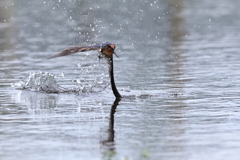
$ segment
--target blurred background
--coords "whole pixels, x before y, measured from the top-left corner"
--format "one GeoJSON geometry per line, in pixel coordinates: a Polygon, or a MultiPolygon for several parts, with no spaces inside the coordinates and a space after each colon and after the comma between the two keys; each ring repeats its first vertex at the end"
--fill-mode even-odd
{"type": "Polygon", "coordinates": [[[122,159],[126,160],[145,159],[189,159],[193,160],[204,159],[239,159],[240,137],[239,119],[240,114],[239,101],[240,74],[239,70],[240,64],[239,44],[240,40],[240,12],[239,8],[240,2],[233,0],[201,0],[103,0],[53,0],[49,1],[25,0],[0,0],[0,130],[0,159],[82,159],[122,159]],[[100,44],[107,41],[116,44],[116,52],[120,58],[114,57],[115,82],[120,93],[126,96],[120,102],[116,102],[109,85],[108,66],[106,60],[99,61],[97,52],[91,51],[51,60],[45,58],[68,47],[100,44]],[[54,75],[54,81],[48,85],[60,86],[75,91],[70,93],[52,94],[20,86],[29,80],[28,75],[39,75],[46,79],[45,75],[54,75]]]}

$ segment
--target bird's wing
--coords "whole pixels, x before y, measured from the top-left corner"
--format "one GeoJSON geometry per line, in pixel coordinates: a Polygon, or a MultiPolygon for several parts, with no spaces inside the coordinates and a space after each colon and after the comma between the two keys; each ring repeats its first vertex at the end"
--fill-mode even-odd
{"type": "Polygon", "coordinates": [[[65,56],[79,52],[83,52],[93,50],[99,50],[100,48],[101,47],[97,45],[95,46],[79,47],[79,46],[77,47],[73,47],[67,48],[56,54],[47,58],[48,59],[50,59],[58,57],[65,56]]]}

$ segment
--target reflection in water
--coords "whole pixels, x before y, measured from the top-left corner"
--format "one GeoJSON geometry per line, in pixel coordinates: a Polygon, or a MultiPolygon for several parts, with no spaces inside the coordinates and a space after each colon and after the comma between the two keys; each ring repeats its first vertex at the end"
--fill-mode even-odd
{"type": "MultiPolygon", "coordinates": [[[[38,116],[40,117],[47,114],[51,114],[55,113],[54,109],[57,108],[57,95],[49,95],[42,93],[38,92],[20,91],[16,91],[16,93],[12,93],[11,96],[12,101],[13,101],[22,107],[15,106],[17,107],[13,108],[17,110],[15,111],[21,113],[26,113],[32,116],[38,116]]],[[[11,113],[9,110],[9,114],[8,112],[5,113],[10,115],[11,113]]],[[[12,107],[11,112],[13,109],[12,107]]]]}
{"type": "Polygon", "coordinates": [[[12,42],[14,33],[13,17],[13,10],[14,8],[12,4],[13,3],[12,0],[0,0],[0,50],[9,50],[13,48],[12,42]]]}
{"type": "MultiPolygon", "coordinates": [[[[183,13],[184,11],[184,0],[171,0],[169,3],[169,7],[172,11],[170,15],[171,16],[170,21],[170,27],[169,31],[170,37],[170,49],[171,63],[168,63],[168,67],[169,69],[172,73],[171,75],[173,84],[172,85],[173,89],[176,92],[180,93],[184,93],[183,89],[181,88],[184,88],[183,83],[183,79],[184,75],[182,71],[183,65],[183,63],[185,63],[184,55],[186,51],[183,49],[181,47],[187,32],[186,29],[185,18],[183,13]]],[[[186,106],[181,98],[176,101],[170,101],[166,103],[173,108],[173,113],[170,114],[169,119],[171,120],[172,128],[174,128],[174,133],[172,133],[175,137],[179,137],[183,136],[185,132],[184,125],[184,112],[186,106]],[[179,120],[174,120],[174,119],[178,119],[179,120]]],[[[173,152],[182,152],[184,148],[184,141],[180,139],[176,138],[168,141],[173,152]]]]}
{"type": "Polygon", "coordinates": [[[104,148],[104,153],[106,153],[106,156],[112,157],[115,152],[114,139],[114,132],[115,134],[114,127],[114,115],[116,111],[117,106],[118,106],[120,101],[122,100],[120,99],[115,99],[115,100],[112,106],[111,107],[109,122],[109,127],[107,131],[108,133],[108,138],[105,140],[101,141],[102,146],[104,147],[103,150],[104,148]]]}
{"type": "Polygon", "coordinates": [[[183,73],[182,69],[185,62],[184,55],[186,52],[185,50],[181,48],[182,44],[184,40],[184,36],[186,36],[185,22],[183,12],[183,8],[184,0],[172,0],[169,7],[172,9],[170,21],[171,23],[169,32],[170,36],[170,49],[171,63],[168,63],[168,67],[172,74],[171,74],[173,81],[173,88],[177,88],[177,92],[183,93],[182,92],[181,88],[183,88],[182,84],[184,80],[183,77],[183,73]]]}
{"type": "MultiPolygon", "coordinates": [[[[3,78],[9,78],[11,74],[19,69],[17,66],[18,64],[18,62],[11,62],[16,58],[15,56],[12,52],[14,48],[15,29],[14,18],[13,19],[14,11],[14,6],[12,0],[0,0],[0,52],[1,56],[0,61],[0,66],[1,70],[0,75],[0,83],[2,86],[5,82],[6,85],[6,81],[5,81],[3,82],[1,81],[3,76],[3,78]]],[[[8,83],[10,81],[8,80],[7,80],[8,83]]]]}
{"type": "Polygon", "coordinates": [[[172,10],[170,17],[171,15],[170,23],[171,21],[170,31],[170,35],[173,42],[177,42],[172,44],[173,45],[180,45],[179,43],[183,40],[187,33],[186,28],[184,13],[184,4],[185,0],[171,0],[169,3],[170,6],[172,10]]]}

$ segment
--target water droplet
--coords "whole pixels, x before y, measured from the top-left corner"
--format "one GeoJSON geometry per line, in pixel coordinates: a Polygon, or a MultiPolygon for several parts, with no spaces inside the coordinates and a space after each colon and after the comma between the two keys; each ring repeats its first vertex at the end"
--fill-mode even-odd
{"type": "Polygon", "coordinates": [[[61,73],[57,76],[62,77],[66,76],[63,74],[65,73],[61,73]]]}
{"type": "Polygon", "coordinates": [[[78,79],[77,78],[76,83],[80,84],[82,82],[80,81],[82,80],[78,79]]]}

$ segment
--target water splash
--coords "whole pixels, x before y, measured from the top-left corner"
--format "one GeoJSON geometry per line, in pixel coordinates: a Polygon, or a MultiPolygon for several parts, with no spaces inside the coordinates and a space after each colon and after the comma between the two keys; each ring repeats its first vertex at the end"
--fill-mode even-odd
{"type": "Polygon", "coordinates": [[[57,82],[54,75],[50,73],[46,72],[33,72],[35,73],[30,73],[26,80],[24,81],[22,81],[12,84],[12,87],[23,90],[40,91],[50,93],[57,93],[68,92],[69,90],[60,86],[57,82]]]}
{"type": "MultiPolygon", "coordinates": [[[[72,86],[75,86],[72,88],[66,88],[59,85],[56,79],[56,77],[60,77],[47,72],[38,71],[40,72],[36,72],[30,73],[26,80],[22,81],[12,84],[12,87],[22,90],[27,90],[39,92],[54,93],[62,93],[66,92],[81,93],[89,93],[93,92],[98,88],[96,87],[99,83],[99,78],[96,78],[96,79],[92,81],[88,81],[84,80],[82,83],[80,79],[74,80],[72,82],[72,86]]],[[[61,74],[60,76],[61,78],[65,76],[61,74]]],[[[98,92],[103,89],[102,87],[100,90],[96,91],[97,92],[98,92]]]]}

